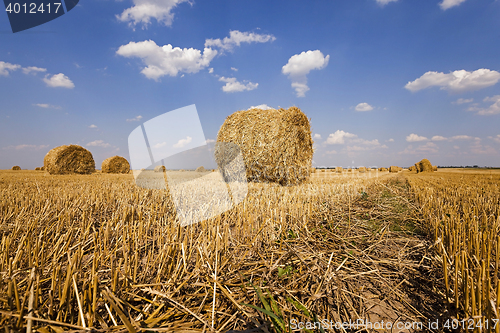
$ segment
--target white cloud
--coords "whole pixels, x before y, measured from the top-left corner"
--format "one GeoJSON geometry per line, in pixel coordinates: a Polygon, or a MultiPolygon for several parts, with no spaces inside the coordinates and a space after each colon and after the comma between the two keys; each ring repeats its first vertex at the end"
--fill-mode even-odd
{"type": "Polygon", "coordinates": [[[406,137],[406,141],[408,142],[412,142],[427,141],[428,139],[426,137],[420,136],[416,134],[412,133],[406,137]]]}
{"type": "Polygon", "coordinates": [[[234,67],[231,67],[231,70],[236,71],[238,71],[238,69],[234,67]]]}
{"type": "Polygon", "coordinates": [[[45,68],[39,68],[34,66],[30,66],[28,67],[22,68],[23,73],[26,74],[31,74],[29,73],[35,74],[39,72],[45,72],[48,70],[45,68]]]}
{"type": "Polygon", "coordinates": [[[143,23],[143,29],[147,27],[151,22],[153,17],[158,23],[162,23],[166,26],[171,26],[174,16],[172,10],[179,4],[185,2],[189,2],[189,0],[133,0],[134,6],[126,9],[119,15],[115,17],[120,21],[125,22],[129,22],[129,26],[134,27],[139,23],[143,23]]]}
{"type": "Polygon", "coordinates": [[[276,39],[273,35],[261,34],[246,32],[241,32],[237,30],[231,30],[228,37],[223,38],[225,39],[206,39],[205,44],[205,48],[215,47],[219,48],[223,51],[232,51],[235,46],[240,46],[241,43],[262,43],[271,42],[276,39]]]}
{"type": "Polygon", "coordinates": [[[467,103],[469,103],[473,102],[473,101],[472,97],[471,99],[458,98],[460,99],[455,100],[457,101],[452,102],[452,104],[456,104],[459,105],[467,103]]]}
{"type": "Polygon", "coordinates": [[[326,141],[327,144],[344,144],[345,142],[345,138],[355,138],[358,136],[357,135],[343,131],[344,130],[338,130],[334,133],[331,133],[328,137],[326,141]]]}
{"type": "Polygon", "coordinates": [[[60,108],[62,107],[58,106],[45,103],[35,103],[37,104],[32,104],[32,105],[43,108],[62,109],[60,108]]]}
{"type": "Polygon", "coordinates": [[[498,143],[500,143],[500,134],[499,134],[494,137],[490,136],[488,137],[498,143]]]}
{"type": "Polygon", "coordinates": [[[384,6],[391,2],[395,2],[399,0],[376,0],[376,1],[379,5],[384,6]]]}
{"type": "Polygon", "coordinates": [[[473,139],[473,137],[466,135],[457,135],[450,138],[453,140],[469,140],[473,139]]]}
{"type": "Polygon", "coordinates": [[[478,70],[471,72],[464,70],[458,70],[447,74],[440,72],[436,72],[430,71],[413,81],[406,84],[405,88],[413,92],[415,92],[433,86],[438,86],[443,90],[447,90],[451,92],[462,92],[482,89],[496,84],[500,79],[500,73],[496,71],[487,69],[478,69],[478,70]]]}
{"type": "Polygon", "coordinates": [[[98,127],[94,124],[93,124],[88,127],[94,129],[98,127]]]}
{"type": "Polygon", "coordinates": [[[254,109],[259,109],[263,110],[274,109],[266,104],[261,104],[256,106],[252,106],[247,110],[254,109]]]}
{"type": "Polygon", "coordinates": [[[71,89],[75,87],[74,83],[65,75],[63,73],[59,73],[52,76],[49,79],[47,74],[43,80],[49,87],[59,87],[71,89]]]}
{"type": "Polygon", "coordinates": [[[211,75],[214,71],[214,69],[213,68],[209,68],[208,70],[211,75]]]}
{"type": "Polygon", "coordinates": [[[241,92],[246,90],[249,91],[256,89],[258,87],[258,83],[251,83],[253,82],[243,83],[239,82],[236,78],[229,78],[221,77],[220,76],[219,81],[227,83],[222,87],[223,91],[228,93],[237,92],[241,92]]]}
{"type": "Polygon", "coordinates": [[[167,143],[165,142],[161,142],[163,143],[158,143],[153,146],[153,148],[154,148],[158,149],[163,147],[167,145],[167,143]]]}
{"type": "Polygon", "coordinates": [[[175,148],[181,148],[188,144],[192,141],[192,137],[187,136],[186,139],[180,139],[177,143],[172,146],[175,148]]]}
{"type": "Polygon", "coordinates": [[[389,138],[391,139],[387,140],[387,142],[394,142],[394,139],[393,138],[389,138]]]}
{"type": "Polygon", "coordinates": [[[369,111],[373,110],[373,106],[372,106],[367,103],[359,103],[355,108],[356,111],[361,111],[361,112],[365,111],[369,111]]]}
{"type": "Polygon", "coordinates": [[[457,6],[466,1],[467,0],[444,0],[438,5],[440,6],[442,10],[446,10],[453,7],[457,6]]]}
{"type": "Polygon", "coordinates": [[[33,149],[37,150],[44,149],[49,147],[49,145],[38,145],[20,144],[22,145],[10,146],[3,148],[4,149],[13,149],[18,150],[29,149],[33,149]]]}
{"type": "Polygon", "coordinates": [[[152,40],[138,42],[130,42],[126,45],[120,46],[116,54],[126,57],[139,57],[146,66],[141,71],[147,78],[157,80],[161,77],[167,75],[175,77],[179,72],[188,73],[196,73],[208,66],[218,52],[209,48],[205,48],[203,53],[199,50],[192,48],[186,48],[182,49],[178,47],[173,47],[169,44],[163,46],[159,46],[152,40]]]}
{"type": "Polygon", "coordinates": [[[127,123],[128,122],[140,121],[143,117],[140,115],[137,116],[137,117],[129,119],[126,119],[127,123]]]}
{"type": "Polygon", "coordinates": [[[321,139],[321,135],[316,133],[316,134],[313,135],[313,139],[321,140],[319,139],[321,139]]]}
{"type": "Polygon", "coordinates": [[[426,144],[418,146],[418,147],[414,149],[412,145],[409,146],[402,151],[397,154],[416,154],[421,155],[422,153],[426,153],[428,154],[433,153],[437,153],[438,151],[438,147],[435,143],[431,142],[427,142],[426,144]]]}
{"type": "Polygon", "coordinates": [[[282,73],[288,76],[292,83],[292,88],[294,88],[298,97],[305,97],[305,93],[310,89],[307,85],[307,76],[311,70],[319,70],[323,69],[328,65],[329,59],[329,54],[325,57],[320,50],[310,51],[309,51],[294,55],[288,60],[287,64],[282,67],[282,73]]]}
{"type": "Polygon", "coordinates": [[[9,71],[13,71],[18,69],[22,67],[21,66],[16,64],[12,64],[7,62],[0,61],[0,75],[3,76],[7,76],[9,75],[9,71]]]}
{"type": "Polygon", "coordinates": [[[496,95],[492,97],[487,97],[483,99],[483,102],[494,102],[487,108],[481,108],[476,106],[472,106],[468,108],[468,111],[472,111],[477,112],[478,115],[493,115],[500,114],[500,95],[496,95]]]}
{"type": "Polygon", "coordinates": [[[326,154],[337,154],[337,151],[333,150],[329,151],[326,151],[326,154]]]}
{"type": "Polygon", "coordinates": [[[96,141],[89,142],[86,146],[98,147],[107,148],[111,146],[109,143],[105,143],[103,140],[94,140],[96,141]]]}
{"type": "Polygon", "coordinates": [[[212,143],[216,142],[216,140],[210,139],[206,139],[206,144],[212,143]]]}
{"type": "Polygon", "coordinates": [[[448,138],[441,136],[438,135],[434,136],[430,139],[433,141],[446,141],[447,139],[448,138]]]}

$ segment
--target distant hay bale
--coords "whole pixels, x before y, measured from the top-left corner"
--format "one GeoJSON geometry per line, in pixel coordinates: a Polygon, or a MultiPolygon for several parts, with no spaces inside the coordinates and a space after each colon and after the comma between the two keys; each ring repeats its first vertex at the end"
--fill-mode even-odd
{"type": "Polygon", "coordinates": [[[343,168],[341,167],[336,167],[335,170],[336,173],[342,173],[343,172],[343,168]]]}
{"type": "Polygon", "coordinates": [[[164,172],[166,171],[166,167],[162,165],[158,165],[160,166],[157,166],[154,168],[154,172],[164,172]]]}
{"type": "Polygon", "coordinates": [[[400,168],[396,166],[390,166],[389,168],[389,172],[394,173],[398,173],[396,172],[400,171],[400,168]]]}
{"type": "Polygon", "coordinates": [[[185,171],[184,169],[182,169],[178,171],[182,172],[186,172],[185,171]]]}
{"type": "MultiPolygon", "coordinates": [[[[227,117],[217,136],[217,142],[233,143],[238,145],[242,153],[246,169],[247,180],[257,182],[274,182],[284,185],[293,185],[298,184],[306,180],[310,173],[313,153],[313,143],[309,120],[305,114],[297,107],[291,107],[287,109],[252,109],[244,111],[238,111],[227,117]]],[[[216,150],[216,159],[219,164],[224,161],[224,157],[217,158],[216,150]]]]}
{"type": "Polygon", "coordinates": [[[199,172],[206,172],[207,170],[202,166],[199,167],[194,171],[199,172]]]}
{"type": "Polygon", "coordinates": [[[360,173],[365,173],[367,171],[366,167],[359,167],[358,170],[360,173]]]}
{"type": "Polygon", "coordinates": [[[40,168],[41,171],[45,171],[45,167],[43,166],[41,167],[40,168]]]}
{"type": "Polygon", "coordinates": [[[21,170],[21,167],[19,166],[14,166],[13,165],[12,170],[17,170],[15,171],[20,170],[21,170]]]}
{"type": "Polygon", "coordinates": [[[41,168],[40,167],[36,167],[35,170],[36,171],[41,171],[41,168]]]}
{"type": "Polygon", "coordinates": [[[86,149],[77,145],[64,145],[51,149],[44,158],[44,164],[45,170],[52,174],[90,174],[95,171],[95,162],[91,153],[86,149]]]}
{"type": "Polygon", "coordinates": [[[437,171],[438,169],[438,167],[437,166],[433,166],[432,169],[433,171],[437,171]]]}
{"type": "Polygon", "coordinates": [[[352,172],[352,168],[350,168],[346,171],[351,172],[352,172]]]}
{"type": "Polygon", "coordinates": [[[424,172],[431,172],[433,171],[433,167],[431,163],[428,159],[422,159],[421,161],[415,164],[415,167],[417,171],[417,173],[424,172]]]}
{"type": "Polygon", "coordinates": [[[316,172],[316,168],[312,167],[310,170],[311,173],[315,173],[316,172]]]}
{"type": "Polygon", "coordinates": [[[377,170],[380,171],[388,171],[388,169],[384,167],[381,167],[377,170]]]}
{"type": "Polygon", "coordinates": [[[411,166],[407,169],[410,171],[416,171],[416,170],[415,166],[411,166]]]}
{"type": "Polygon", "coordinates": [[[129,173],[130,171],[130,165],[128,161],[124,158],[119,156],[114,156],[104,160],[102,163],[101,168],[102,173],[129,173]]]}

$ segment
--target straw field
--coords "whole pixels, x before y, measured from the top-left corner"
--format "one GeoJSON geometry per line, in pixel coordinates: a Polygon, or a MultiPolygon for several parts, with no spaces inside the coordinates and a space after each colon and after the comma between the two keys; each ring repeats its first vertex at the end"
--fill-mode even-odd
{"type": "MultiPolygon", "coordinates": [[[[214,218],[184,227],[176,223],[175,207],[166,189],[148,190],[136,186],[132,174],[50,175],[44,171],[0,171],[0,326],[13,331],[41,332],[82,331],[91,328],[95,331],[132,332],[223,332],[233,330],[272,332],[289,332],[291,320],[302,321],[326,320],[333,323],[361,319],[369,322],[392,321],[423,322],[442,314],[445,307],[434,294],[433,290],[444,290],[444,282],[439,278],[440,271],[429,248],[432,244],[422,233],[422,218],[413,201],[403,175],[386,173],[378,178],[378,172],[356,173],[316,173],[299,186],[283,186],[273,183],[249,183],[248,194],[243,202],[214,218]]],[[[163,173],[143,171],[148,177],[159,178],[163,173]]],[[[175,172],[178,176],[191,174],[201,178],[198,172],[175,172]]]]}

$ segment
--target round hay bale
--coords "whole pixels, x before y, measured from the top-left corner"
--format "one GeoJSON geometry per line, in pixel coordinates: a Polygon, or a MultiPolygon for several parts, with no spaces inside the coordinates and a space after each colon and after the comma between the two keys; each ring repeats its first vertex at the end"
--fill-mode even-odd
{"type": "Polygon", "coordinates": [[[432,172],[433,170],[433,168],[431,162],[427,159],[422,159],[421,161],[415,164],[415,165],[417,172],[417,173],[424,172],[432,172]]]}
{"type": "Polygon", "coordinates": [[[415,166],[411,166],[407,169],[410,171],[416,171],[416,170],[415,166]]]}
{"type": "Polygon", "coordinates": [[[316,168],[312,167],[310,172],[313,173],[317,172],[316,171],[316,168]]]}
{"type": "Polygon", "coordinates": [[[45,167],[43,166],[41,167],[40,168],[41,171],[45,171],[45,167]]]}
{"type": "Polygon", "coordinates": [[[202,166],[199,167],[194,171],[199,172],[206,172],[207,170],[202,166]]]}
{"type": "Polygon", "coordinates": [[[158,165],[160,166],[157,166],[154,168],[154,172],[164,172],[166,171],[166,167],[162,165],[158,165]]]}
{"type": "Polygon", "coordinates": [[[389,172],[394,173],[398,173],[396,172],[400,171],[399,167],[395,166],[390,166],[389,168],[389,172]]]}
{"type": "Polygon", "coordinates": [[[335,170],[336,173],[342,173],[343,172],[343,168],[341,167],[336,167],[335,170]]]}
{"type": "Polygon", "coordinates": [[[388,169],[384,167],[381,167],[377,170],[380,171],[388,171],[388,169]]]}
{"type": "Polygon", "coordinates": [[[130,171],[130,165],[128,161],[124,158],[119,156],[114,156],[109,158],[108,158],[103,161],[101,167],[102,173],[129,173],[130,171]]]}
{"type": "Polygon", "coordinates": [[[365,173],[367,171],[366,167],[359,167],[358,169],[359,173],[365,173]]]}
{"type": "Polygon", "coordinates": [[[44,158],[44,168],[51,174],[90,174],[95,171],[95,162],[91,153],[86,149],[77,145],[64,145],[51,149],[44,158]]]}
{"type": "MultiPolygon", "coordinates": [[[[310,122],[306,115],[297,107],[291,107],[287,109],[252,109],[244,111],[238,111],[227,117],[217,136],[217,142],[233,143],[238,145],[242,153],[246,169],[247,180],[257,182],[274,182],[284,185],[294,185],[300,183],[308,178],[312,164],[313,148],[313,141],[311,135],[310,122]]],[[[219,164],[224,161],[216,158],[219,164]]]]}
{"type": "Polygon", "coordinates": [[[432,166],[432,171],[438,171],[438,167],[436,166],[432,166]]]}
{"type": "Polygon", "coordinates": [[[21,167],[19,166],[14,166],[13,165],[12,170],[17,170],[15,171],[21,170],[21,167]]]}
{"type": "Polygon", "coordinates": [[[40,167],[36,167],[35,170],[36,171],[40,171],[41,170],[40,167]]]}
{"type": "Polygon", "coordinates": [[[352,168],[350,168],[346,171],[351,172],[352,172],[352,168]]]}

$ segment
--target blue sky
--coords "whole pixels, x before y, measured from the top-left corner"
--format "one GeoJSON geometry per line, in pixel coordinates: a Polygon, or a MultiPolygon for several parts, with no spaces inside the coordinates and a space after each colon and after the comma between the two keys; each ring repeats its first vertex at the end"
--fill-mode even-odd
{"type": "Polygon", "coordinates": [[[41,26],[12,34],[6,12],[0,17],[0,170],[19,165],[23,168],[41,166],[48,150],[61,144],[79,144],[92,151],[98,169],[103,159],[117,154],[128,158],[128,136],[138,125],[166,112],[195,104],[207,139],[214,139],[225,118],[233,112],[260,105],[275,107],[299,106],[310,119],[316,148],[313,162],[323,166],[408,166],[425,157],[438,165],[476,165],[500,166],[500,0],[437,0],[277,1],[83,0],[71,12],[41,26]]]}

